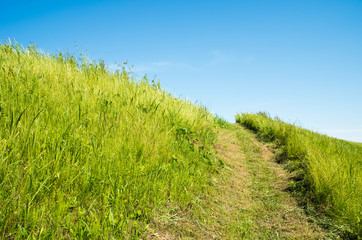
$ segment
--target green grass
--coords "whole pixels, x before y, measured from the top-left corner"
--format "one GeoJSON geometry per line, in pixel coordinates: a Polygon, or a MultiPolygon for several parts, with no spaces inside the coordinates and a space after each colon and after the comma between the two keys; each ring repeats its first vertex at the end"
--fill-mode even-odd
{"type": "MultiPolygon", "coordinates": [[[[124,66],[121,71],[113,72],[107,70],[103,61],[94,62],[81,55],[77,57],[67,54],[50,55],[37,50],[33,45],[25,49],[15,43],[0,44],[0,239],[145,239],[151,236],[189,238],[220,237],[255,239],[288,236],[278,215],[275,202],[282,203],[287,197],[271,187],[274,181],[279,181],[270,167],[263,169],[263,159],[261,150],[247,131],[235,128],[220,117],[211,115],[205,107],[174,97],[160,88],[160,84],[146,78],[136,81],[124,66]],[[239,140],[229,139],[238,143],[243,150],[243,155],[235,150],[234,142],[228,153],[233,152],[233,159],[226,168],[234,164],[238,166],[233,174],[223,171],[219,174],[224,165],[215,152],[215,147],[222,136],[219,127],[237,136],[239,140]],[[238,180],[241,189],[235,190],[217,182],[227,177],[231,177],[224,184],[238,180]],[[248,170],[249,178],[246,185],[237,177],[244,165],[248,170]],[[246,201],[251,196],[251,209],[241,207],[241,197],[246,201]],[[279,223],[276,228],[260,225],[266,219],[268,224],[279,223]],[[249,196],[242,195],[249,190],[253,193],[249,196]],[[246,163],[238,162],[245,157],[246,163]]],[[[350,227],[355,234],[361,234],[361,145],[331,138],[304,130],[261,115],[244,114],[237,117],[238,122],[258,132],[263,140],[274,141],[279,147],[278,160],[285,163],[300,177],[290,183],[291,188],[313,193],[313,201],[323,204],[328,213],[340,218],[343,228],[350,227]]],[[[294,229],[296,223],[291,222],[287,229],[294,229]]]]}
{"type": "Polygon", "coordinates": [[[301,191],[309,197],[313,202],[318,204],[319,208],[334,219],[334,224],[351,237],[354,235],[362,236],[362,166],[362,147],[357,144],[315,133],[283,122],[277,118],[273,119],[263,113],[257,114],[239,114],[235,117],[237,122],[257,132],[261,140],[274,142],[278,148],[277,160],[286,164],[289,169],[295,172],[296,178],[290,182],[290,188],[296,190],[301,191]]]}
{"type": "Polygon", "coordinates": [[[114,73],[106,70],[103,62],[96,63],[86,59],[62,54],[51,55],[39,52],[35,46],[24,49],[17,44],[0,44],[0,238],[11,239],[41,239],[46,238],[97,239],[144,238],[153,228],[152,221],[169,213],[193,210],[197,217],[197,207],[208,193],[212,184],[210,176],[216,173],[222,164],[215,156],[212,146],[216,139],[215,127],[223,123],[222,119],[213,117],[203,106],[197,106],[188,101],[175,98],[161,89],[159,84],[149,80],[135,81],[130,73],[125,70],[114,73]]]}

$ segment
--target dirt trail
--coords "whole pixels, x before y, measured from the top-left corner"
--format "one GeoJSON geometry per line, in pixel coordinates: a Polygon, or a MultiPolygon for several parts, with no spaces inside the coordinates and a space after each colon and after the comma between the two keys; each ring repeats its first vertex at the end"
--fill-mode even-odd
{"type": "Polygon", "coordinates": [[[323,230],[316,225],[314,219],[307,217],[287,190],[290,175],[280,165],[275,162],[273,151],[258,141],[254,134],[237,124],[233,124],[229,129],[220,129],[219,134],[219,142],[215,146],[218,156],[223,160],[225,167],[214,180],[213,190],[199,207],[205,216],[196,218],[192,211],[178,214],[179,220],[169,221],[158,224],[158,233],[153,235],[149,239],[255,239],[330,239],[323,230]]]}
{"type": "Polygon", "coordinates": [[[236,224],[240,225],[238,234],[233,235],[229,232],[225,238],[240,237],[246,239],[322,239],[327,238],[323,230],[313,223],[313,220],[306,216],[295,200],[287,191],[290,174],[285,171],[280,165],[275,162],[273,151],[259,142],[251,132],[236,124],[230,129],[223,129],[220,133],[220,145],[217,149],[219,155],[225,163],[228,172],[219,187],[224,189],[219,191],[220,202],[226,206],[225,213],[226,214],[236,216],[235,221],[243,221],[236,224]],[[242,226],[248,226],[244,229],[242,226]],[[235,215],[235,211],[239,213],[235,215]]]}

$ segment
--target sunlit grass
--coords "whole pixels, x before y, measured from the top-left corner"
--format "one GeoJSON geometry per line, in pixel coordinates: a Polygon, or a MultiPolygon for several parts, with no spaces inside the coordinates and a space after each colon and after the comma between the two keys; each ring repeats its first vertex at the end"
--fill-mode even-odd
{"type": "Polygon", "coordinates": [[[333,216],[336,221],[349,225],[355,233],[362,235],[362,229],[361,221],[362,215],[362,147],[357,144],[333,138],[315,133],[283,122],[277,118],[273,119],[263,113],[258,114],[245,114],[237,115],[236,120],[243,125],[257,132],[261,139],[268,141],[273,141],[279,147],[278,161],[284,162],[299,175],[295,181],[291,181],[291,187],[306,192],[311,192],[313,200],[326,208],[326,212],[333,216]]]}
{"type": "Polygon", "coordinates": [[[153,219],[169,211],[180,211],[191,209],[203,199],[211,184],[209,176],[217,171],[220,164],[212,150],[216,136],[214,130],[218,121],[202,106],[197,106],[188,101],[175,98],[161,89],[159,84],[149,83],[146,78],[141,81],[133,80],[132,75],[125,70],[114,73],[106,70],[103,62],[97,63],[81,58],[59,54],[52,56],[38,51],[34,46],[24,49],[17,44],[0,44],[0,233],[1,238],[64,238],[103,239],[135,238],[143,235],[153,219]]]}

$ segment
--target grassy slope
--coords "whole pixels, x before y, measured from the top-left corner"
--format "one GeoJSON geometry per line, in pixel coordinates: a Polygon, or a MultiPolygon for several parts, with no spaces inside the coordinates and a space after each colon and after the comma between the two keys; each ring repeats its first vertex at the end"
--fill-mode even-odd
{"type": "Polygon", "coordinates": [[[220,164],[212,150],[215,139],[215,118],[204,108],[173,97],[161,90],[158,84],[149,84],[147,80],[136,83],[126,71],[111,73],[105,70],[103,63],[95,64],[85,59],[65,58],[61,55],[53,56],[39,53],[34,46],[25,50],[15,44],[1,44],[0,52],[0,238],[50,237],[95,238],[103,237],[114,238],[126,237],[130,238],[144,236],[146,229],[151,230],[153,220],[173,212],[192,210],[198,216],[197,207],[207,194],[212,184],[210,176],[215,174],[220,164]]]}
{"type": "Polygon", "coordinates": [[[336,225],[341,223],[353,228],[349,230],[344,227],[340,230],[354,233],[361,236],[362,232],[361,218],[362,214],[362,149],[359,145],[345,141],[332,138],[305,130],[282,122],[278,119],[272,119],[264,114],[243,114],[237,116],[237,122],[257,132],[263,140],[275,142],[279,148],[278,161],[287,163],[288,167],[296,173],[295,181],[290,182],[290,187],[299,190],[311,192],[314,201],[321,204],[327,213],[334,217],[336,225]]]}
{"type": "Polygon", "coordinates": [[[40,54],[34,46],[25,50],[17,45],[1,44],[0,52],[0,238],[18,239],[29,238],[116,238],[191,238],[196,239],[209,238],[248,239],[284,237],[302,239],[323,236],[321,230],[310,224],[279,186],[281,181],[280,172],[272,163],[264,160],[262,147],[254,142],[251,134],[239,127],[218,131],[219,126],[229,127],[226,123],[210,114],[205,108],[173,97],[161,90],[159,84],[146,80],[136,83],[125,70],[114,74],[106,71],[102,62],[97,64],[84,58],[79,59],[69,56],[40,54]],[[223,164],[213,151],[217,141],[225,147],[217,147],[218,156],[226,162],[226,168],[219,174],[223,164]],[[275,181],[278,188],[271,188],[275,181]]]}

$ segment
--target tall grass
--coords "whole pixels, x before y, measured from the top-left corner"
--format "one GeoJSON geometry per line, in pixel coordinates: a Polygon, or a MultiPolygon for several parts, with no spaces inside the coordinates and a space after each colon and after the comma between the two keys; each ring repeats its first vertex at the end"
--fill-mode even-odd
{"type": "Polygon", "coordinates": [[[294,184],[298,184],[310,189],[303,189],[312,191],[314,200],[323,204],[327,208],[330,206],[329,212],[339,219],[353,228],[353,231],[361,236],[362,232],[361,217],[362,219],[362,147],[357,144],[333,138],[306,130],[283,122],[277,118],[273,119],[263,113],[257,114],[238,114],[235,120],[250,129],[255,130],[263,140],[276,142],[280,150],[278,156],[279,161],[288,161],[293,170],[299,171],[300,177],[303,181],[291,182],[294,184]]]}
{"type": "Polygon", "coordinates": [[[147,77],[142,81],[135,81],[125,69],[114,73],[106,70],[103,62],[96,63],[85,59],[61,54],[51,55],[39,52],[35,46],[25,49],[16,44],[0,44],[0,238],[18,239],[29,238],[61,238],[94,239],[107,238],[111,239],[144,237],[144,233],[154,217],[170,211],[182,211],[191,209],[201,201],[208,191],[210,183],[210,175],[216,172],[220,164],[213,152],[215,119],[204,107],[195,105],[185,100],[176,99],[161,89],[159,84],[148,82],[147,77]]]}

